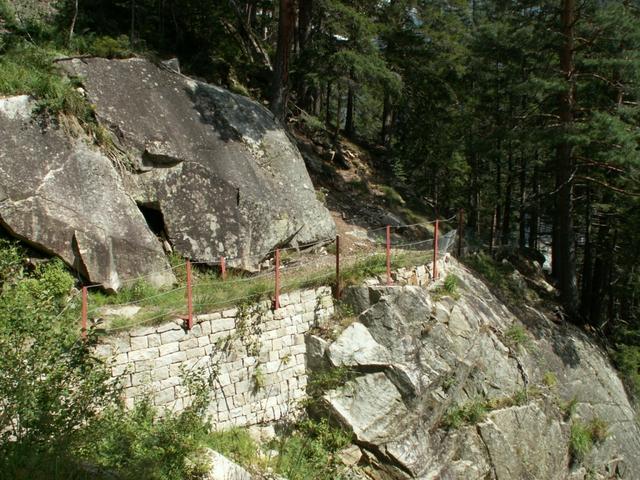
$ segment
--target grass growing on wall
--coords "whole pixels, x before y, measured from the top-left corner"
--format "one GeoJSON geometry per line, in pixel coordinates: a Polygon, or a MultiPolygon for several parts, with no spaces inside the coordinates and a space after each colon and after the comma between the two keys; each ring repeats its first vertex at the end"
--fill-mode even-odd
{"type": "MultiPolygon", "coordinates": [[[[100,317],[100,307],[128,304],[141,307],[140,312],[131,318],[114,317],[107,329],[123,330],[140,324],[157,323],[186,314],[186,276],[181,265],[174,269],[179,285],[165,289],[157,289],[143,281],[136,282],[112,295],[92,289],[89,300],[89,309],[90,317],[100,317]]],[[[222,280],[217,272],[194,268],[192,293],[194,312],[200,314],[232,307],[241,303],[254,302],[272,298],[274,291],[274,273],[270,272],[251,275],[229,271],[226,280],[222,280]]],[[[335,284],[335,266],[324,263],[318,266],[304,265],[290,269],[284,268],[281,273],[281,292],[284,293],[301,289],[316,288],[324,285],[331,286],[335,284]]],[[[357,284],[364,279],[384,274],[386,270],[386,258],[384,254],[373,254],[353,260],[346,258],[341,274],[342,287],[357,284]]],[[[394,254],[392,268],[397,268],[429,262],[430,253],[416,251],[394,254]]],[[[176,265],[180,265],[175,259],[176,265]]]]}

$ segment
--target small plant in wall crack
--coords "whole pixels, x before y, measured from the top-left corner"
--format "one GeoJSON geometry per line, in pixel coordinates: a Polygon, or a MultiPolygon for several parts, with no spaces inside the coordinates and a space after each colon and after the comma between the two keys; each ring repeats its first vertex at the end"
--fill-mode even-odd
{"type": "Polygon", "coordinates": [[[253,376],[254,388],[256,391],[261,389],[265,387],[266,383],[266,375],[263,369],[258,365],[254,370],[253,372],[253,376]]]}
{"type": "Polygon", "coordinates": [[[261,303],[252,305],[247,303],[241,304],[237,307],[236,326],[235,338],[240,339],[246,349],[249,356],[256,357],[258,356],[262,346],[260,342],[260,336],[262,333],[262,320],[267,310],[263,302],[261,303]]]}
{"type": "Polygon", "coordinates": [[[608,436],[608,426],[606,422],[597,417],[592,419],[589,423],[584,423],[579,420],[574,420],[571,427],[569,442],[569,451],[571,456],[572,464],[577,465],[583,462],[586,457],[591,451],[595,445],[603,442],[608,436]]]}

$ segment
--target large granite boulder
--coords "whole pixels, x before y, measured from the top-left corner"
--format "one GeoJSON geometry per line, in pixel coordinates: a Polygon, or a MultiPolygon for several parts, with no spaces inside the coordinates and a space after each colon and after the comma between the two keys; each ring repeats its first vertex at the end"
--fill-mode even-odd
{"type": "Polygon", "coordinates": [[[323,398],[330,415],[352,431],[368,462],[367,470],[372,478],[465,479],[534,479],[636,478],[640,468],[640,432],[636,413],[605,353],[586,334],[568,324],[558,325],[540,311],[522,307],[532,315],[518,318],[467,270],[452,260],[450,268],[459,277],[457,296],[432,295],[424,288],[408,286],[378,286],[354,287],[344,294],[359,314],[358,320],[325,349],[326,362],[315,362],[323,367],[349,365],[356,377],[326,394],[323,398]],[[571,449],[573,428],[597,428],[591,447],[580,459],[571,449]]]}
{"type": "Polygon", "coordinates": [[[318,200],[300,153],[267,109],[254,101],[208,84],[196,81],[142,59],[112,60],[93,58],[60,62],[70,74],[79,77],[101,123],[113,131],[124,149],[130,152],[135,164],[125,178],[126,189],[138,203],[160,211],[169,240],[176,251],[197,261],[215,262],[224,254],[230,265],[252,269],[275,247],[289,243],[306,244],[334,237],[335,226],[329,213],[318,200]]]}
{"type": "Polygon", "coordinates": [[[32,118],[33,102],[25,96],[0,99],[0,130],[2,134],[0,153],[0,224],[13,235],[44,251],[58,256],[90,280],[103,285],[108,289],[118,289],[123,281],[142,276],[156,286],[171,284],[175,279],[170,269],[160,243],[149,229],[145,219],[133,200],[125,192],[122,180],[109,159],[80,141],[71,140],[58,129],[39,126],[32,118]]]}

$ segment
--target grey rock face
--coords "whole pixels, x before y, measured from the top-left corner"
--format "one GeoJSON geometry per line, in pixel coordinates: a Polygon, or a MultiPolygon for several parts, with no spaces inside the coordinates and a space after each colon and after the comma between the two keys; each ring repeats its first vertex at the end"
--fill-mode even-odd
{"type": "Polygon", "coordinates": [[[340,336],[330,346],[328,352],[328,357],[332,365],[337,367],[342,366],[368,366],[389,365],[392,360],[390,353],[386,348],[376,342],[365,326],[358,322],[354,322],[344,330],[340,336]]]}
{"type": "Polygon", "coordinates": [[[108,289],[118,289],[126,279],[147,275],[150,282],[158,286],[172,283],[175,279],[170,270],[160,244],[149,229],[142,214],[125,191],[120,176],[107,158],[78,141],[73,143],[57,129],[42,128],[31,120],[33,105],[27,96],[0,99],[0,130],[2,134],[2,147],[0,151],[0,222],[5,229],[42,250],[56,255],[81,272],[91,281],[102,284],[108,289]]]}
{"type": "MultiPolygon", "coordinates": [[[[359,374],[342,387],[325,394],[325,400],[332,415],[353,432],[359,445],[377,473],[372,478],[466,479],[551,479],[620,478],[635,479],[640,471],[640,429],[622,384],[602,351],[584,333],[569,325],[559,326],[537,312],[533,312],[534,323],[527,328],[475,277],[453,261],[451,267],[459,279],[459,298],[432,299],[425,289],[414,287],[357,287],[344,294],[360,313],[358,320],[328,347],[326,355],[334,365],[347,364],[359,374]],[[595,419],[605,423],[608,433],[580,462],[572,461],[569,445],[572,425],[580,423],[586,425],[595,419]],[[374,362],[371,353],[381,347],[390,353],[387,361],[374,362]],[[508,333],[516,328],[527,337],[515,343],[508,333]],[[564,406],[575,400],[575,411],[570,416],[564,406]],[[547,381],[549,377],[557,378],[557,383],[547,381]],[[363,354],[366,362],[355,360],[363,354]]],[[[374,358],[381,359],[385,356],[377,353],[374,358]]]]}
{"type": "Polygon", "coordinates": [[[158,67],[145,60],[135,58],[126,60],[87,59],[63,62],[65,70],[80,77],[101,122],[111,128],[122,144],[138,160],[134,171],[125,180],[128,192],[140,203],[152,206],[162,212],[167,234],[176,251],[197,261],[216,262],[222,254],[230,259],[240,259],[230,265],[252,268],[270,251],[279,245],[294,242],[305,244],[334,237],[335,227],[329,213],[317,199],[301,155],[267,109],[252,100],[158,67]]]}
{"type": "Polygon", "coordinates": [[[204,478],[206,480],[251,480],[252,476],[242,467],[221,454],[211,449],[206,449],[205,457],[211,464],[211,468],[204,478]]]}

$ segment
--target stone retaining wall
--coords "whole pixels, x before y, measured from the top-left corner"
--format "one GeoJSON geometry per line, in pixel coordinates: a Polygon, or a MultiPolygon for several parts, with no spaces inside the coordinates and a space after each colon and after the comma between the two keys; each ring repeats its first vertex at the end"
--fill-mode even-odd
{"type": "Polygon", "coordinates": [[[235,308],[195,317],[192,331],[185,331],[183,321],[177,320],[159,325],[139,328],[108,338],[98,348],[100,355],[113,358],[112,374],[123,382],[126,402],[129,407],[144,397],[151,397],[153,404],[162,409],[180,411],[190,402],[189,392],[183,384],[182,373],[190,371],[204,376],[211,382],[212,398],[208,411],[213,422],[220,427],[261,423],[280,419],[305,396],[306,376],[304,335],[313,326],[333,315],[334,305],[329,286],[280,295],[281,309],[272,312],[270,300],[245,307],[235,308]]]}
{"type": "MultiPolygon", "coordinates": [[[[280,295],[281,309],[272,312],[270,300],[251,305],[195,316],[192,331],[185,331],[183,320],[175,320],[160,325],[137,328],[107,338],[97,348],[100,355],[113,359],[112,374],[123,382],[126,403],[130,407],[145,397],[151,398],[153,404],[162,410],[181,411],[192,400],[183,382],[183,372],[192,372],[205,377],[211,383],[211,400],[208,411],[218,428],[247,425],[278,420],[287,415],[306,394],[307,379],[305,334],[313,327],[330,318],[335,313],[331,289],[327,286],[280,295]]],[[[427,285],[431,280],[431,265],[400,269],[392,274],[396,284],[427,285]]],[[[386,282],[383,276],[364,282],[370,284],[386,282]]],[[[440,269],[443,277],[446,261],[440,269]]]]}

